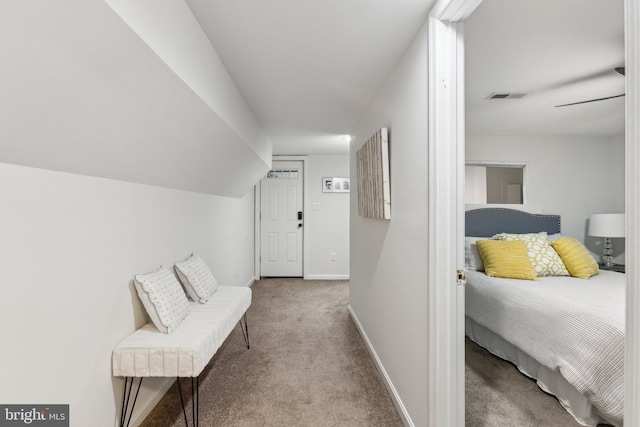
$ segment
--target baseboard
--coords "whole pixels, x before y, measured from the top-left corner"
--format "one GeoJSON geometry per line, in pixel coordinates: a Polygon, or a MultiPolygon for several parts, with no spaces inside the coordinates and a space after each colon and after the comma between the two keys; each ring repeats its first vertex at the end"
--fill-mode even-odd
{"type": "Polygon", "coordinates": [[[361,324],[350,304],[348,304],[347,308],[351,318],[364,341],[374,361],[374,363],[379,372],[397,410],[405,426],[410,427],[416,427],[412,420],[395,388],[384,367],[361,324]]]}
{"type": "Polygon", "coordinates": [[[247,284],[243,285],[246,287],[250,287],[249,288],[255,283],[256,279],[255,277],[252,277],[247,284]]]}
{"type": "Polygon", "coordinates": [[[305,275],[303,280],[348,280],[350,279],[350,275],[305,275]]]}

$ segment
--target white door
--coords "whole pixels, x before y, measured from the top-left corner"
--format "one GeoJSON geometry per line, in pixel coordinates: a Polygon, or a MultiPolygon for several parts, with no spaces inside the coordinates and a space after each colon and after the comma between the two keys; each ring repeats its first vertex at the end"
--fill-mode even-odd
{"type": "Polygon", "coordinates": [[[303,277],[303,162],[299,161],[273,161],[272,169],[261,182],[261,276],[270,277],[303,277]]]}

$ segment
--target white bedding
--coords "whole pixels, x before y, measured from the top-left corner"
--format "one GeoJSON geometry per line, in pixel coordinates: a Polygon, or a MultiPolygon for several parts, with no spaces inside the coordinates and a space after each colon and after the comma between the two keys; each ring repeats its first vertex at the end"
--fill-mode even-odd
{"type": "Polygon", "coordinates": [[[237,286],[220,286],[206,304],[190,302],[190,313],[171,334],[160,333],[152,323],[148,323],[123,340],[114,350],[112,356],[113,376],[134,377],[197,377],[250,306],[252,293],[250,288],[237,286]]]}
{"type": "Polygon", "coordinates": [[[521,280],[490,278],[481,272],[467,271],[466,315],[481,325],[489,329],[531,356],[543,365],[558,372],[574,387],[589,400],[608,421],[615,425],[622,426],[624,394],[624,360],[625,274],[604,271],[588,280],[565,277],[541,277],[538,282],[521,280]]]}

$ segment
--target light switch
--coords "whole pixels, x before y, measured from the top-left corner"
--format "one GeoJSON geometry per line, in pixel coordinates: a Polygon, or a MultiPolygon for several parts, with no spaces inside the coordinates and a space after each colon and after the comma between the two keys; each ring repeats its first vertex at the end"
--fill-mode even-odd
{"type": "Polygon", "coordinates": [[[312,205],[312,210],[315,211],[319,211],[320,209],[320,203],[316,202],[313,202],[312,205]]]}

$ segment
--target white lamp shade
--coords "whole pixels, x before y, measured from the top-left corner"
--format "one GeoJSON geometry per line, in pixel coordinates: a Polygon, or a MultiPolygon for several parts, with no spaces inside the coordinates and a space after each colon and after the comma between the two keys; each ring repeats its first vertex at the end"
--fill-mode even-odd
{"type": "Polygon", "coordinates": [[[599,237],[605,237],[618,238],[625,237],[625,214],[592,214],[589,223],[589,235],[599,237]]]}

